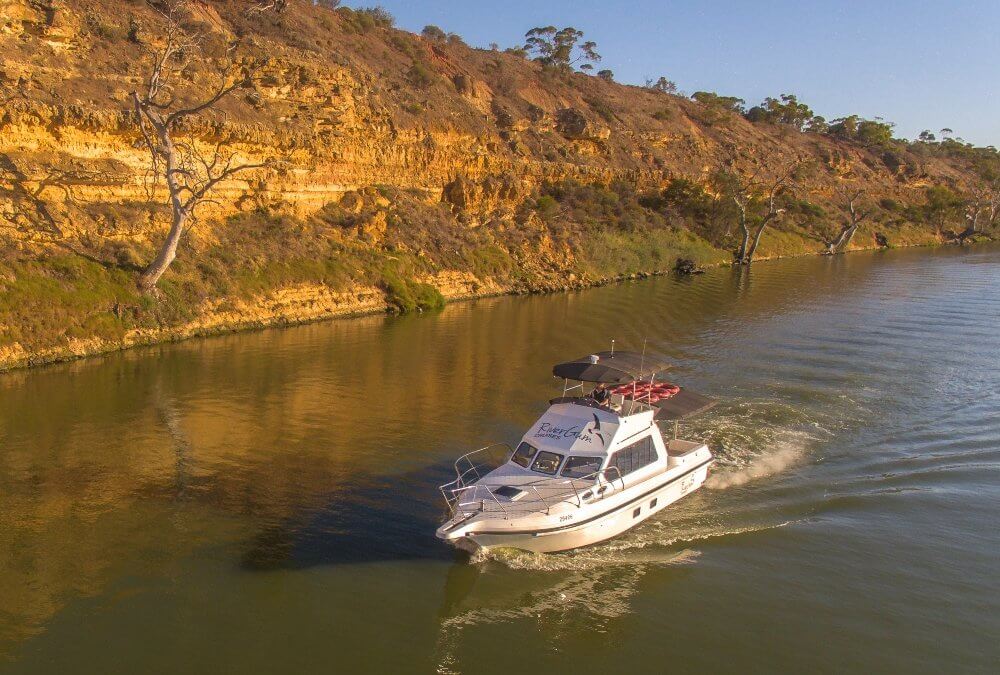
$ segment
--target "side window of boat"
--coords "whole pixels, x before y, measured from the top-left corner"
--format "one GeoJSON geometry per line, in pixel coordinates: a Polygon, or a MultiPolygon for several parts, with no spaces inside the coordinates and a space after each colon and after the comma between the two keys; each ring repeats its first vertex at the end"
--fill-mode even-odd
{"type": "Polygon", "coordinates": [[[571,456],[566,461],[560,474],[562,477],[577,478],[592,476],[600,469],[603,458],[599,457],[575,456],[571,456]]]}
{"type": "Polygon", "coordinates": [[[525,468],[528,468],[537,451],[535,447],[525,442],[521,442],[511,457],[511,461],[525,468]]]}
{"type": "Polygon", "coordinates": [[[559,454],[546,451],[540,451],[531,467],[531,470],[551,475],[555,475],[562,460],[563,456],[559,454]]]}
{"type": "MultiPolygon", "coordinates": [[[[627,475],[656,461],[657,456],[652,437],[648,436],[614,453],[608,467],[615,466],[619,470],[622,476],[627,475]]],[[[610,481],[616,477],[616,471],[611,471],[605,475],[610,481]]]]}

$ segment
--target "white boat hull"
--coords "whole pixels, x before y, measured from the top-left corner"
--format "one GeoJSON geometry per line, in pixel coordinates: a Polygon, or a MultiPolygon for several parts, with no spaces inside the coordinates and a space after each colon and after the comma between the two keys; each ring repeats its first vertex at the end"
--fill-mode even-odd
{"type": "Polygon", "coordinates": [[[558,552],[595,544],[620,535],[703,485],[712,461],[706,447],[693,467],[678,467],[615,495],[563,514],[556,514],[528,528],[522,520],[473,522],[450,530],[447,524],[438,531],[438,536],[461,548],[468,550],[500,548],[513,548],[539,553],[558,552]]]}

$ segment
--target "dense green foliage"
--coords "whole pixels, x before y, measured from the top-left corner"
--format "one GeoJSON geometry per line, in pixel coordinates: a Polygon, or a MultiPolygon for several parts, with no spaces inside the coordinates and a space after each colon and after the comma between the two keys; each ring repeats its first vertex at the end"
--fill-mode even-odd
{"type": "Polygon", "coordinates": [[[448,37],[446,31],[435,25],[426,25],[423,29],[421,33],[423,37],[436,42],[446,42],[448,37]]]}
{"type": "Polygon", "coordinates": [[[748,110],[746,115],[748,120],[752,122],[764,122],[787,125],[801,131],[806,128],[815,115],[809,106],[798,101],[797,97],[792,94],[782,94],[779,99],[768,97],[759,106],[755,106],[748,110]]]}

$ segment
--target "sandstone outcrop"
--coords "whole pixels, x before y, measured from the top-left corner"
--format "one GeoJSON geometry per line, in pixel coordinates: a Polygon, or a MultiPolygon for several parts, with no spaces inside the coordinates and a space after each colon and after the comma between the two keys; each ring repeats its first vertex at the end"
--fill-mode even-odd
{"type": "MultiPolygon", "coordinates": [[[[215,111],[191,119],[182,130],[183,140],[209,152],[221,142],[243,162],[267,164],[270,169],[240,174],[218,186],[199,212],[189,245],[203,252],[226,238],[230,219],[258,217],[280,243],[268,251],[242,250],[256,242],[238,242],[245,279],[268,273],[289,280],[284,288],[261,286],[256,295],[226,300],[212,295],[224,282],[202,279],[182,312],[132,321],[145,300],[122,312],[123,274],[138,266],[164,230],[163,188],[148,180],[149,161],[129,106],[130,92],[143,84],[154,47],[162,41],[162,18],[146,3],[70,0],[54,3],[0,0],[0,171],[0,212],[28,193],[44,201],[63,238],[54,244],[20,228],[0,228],[0,287],[11,290],[26,269],[65,286],[67,271],[43,269],[50,257],[74,250],[110,268],[102,296],[84,311],[77,330],[29,343],[15,310],[0,315],[0,367],[234,327],[306,320],[388,306],[376,276],[401,265],[407,274],[454,297],[595,283],[623,273],[621,269],[579,266],[597,235],[619,240],[628,233],[602,233],[594,222],[556,223],[539,191],[550,184],[627,185],[654,197],[675,177],[700,182],[733,158],[768,169],[802,157],[814,168],[795,198],[837,215],[836,189],[847,177],[868,185],[873,198],[900,205],[919,203],[928,184],[969,185],[969,168],[960,162],[871,148],[768,125],[755,125],[732,113],[707,115],[699,102],[585,75],[552,73],[516,55],[429,40],[402,31],[359,23],[346,7],[334,11],[303,0],[290,0],[284,13],[246,14],[244,2],[195,2],[184,26],[204,36],[205,49],[223,58],[234,44],[242,58],[269,58],[254,86],[223,100],[215,111]],[[296,245],[299,232],[331,259],[316,263],[307,282],[293,262],[271,260],[296,245]],[[114,340],[90,338],[88,331],[114,322],[114,340]]],[[[725,261],[730,254],[675,225],[658,232],[636,234],[636,251],[666,240],[701,250],[699,264],[725,261]]],[[[933,237],[888,211],[879,235],[921,243],[933,237]]],[[[816,224],[803,219],[782,231],[780,241],[817,248],[816,224]]],[[[601,264],[654,265],[665,271],[675,262],[641,257],[601,264]]],[[[217,72],[191,72],[192,81],[214,83],[217,72]]],[[[611,194],[602,193],[607,209],[620,208],[611,194]]]]}

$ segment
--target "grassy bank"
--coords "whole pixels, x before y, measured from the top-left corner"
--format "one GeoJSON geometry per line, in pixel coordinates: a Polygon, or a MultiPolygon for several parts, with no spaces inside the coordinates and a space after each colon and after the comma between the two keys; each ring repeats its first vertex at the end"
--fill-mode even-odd
{"type": "MultiPolygon", "coordinates": [[[[0,370],[82,357],[141,345],[244,329],[291,324],[353,314],[434,310],[450,299],[584,287],[639,275],[671,271],[678,258],[691,259],[701,266],[729,265],[731,254],[690,230],[656,222],[614,226],[609,220],[571,224],[536,218],[532,228],[518,227],[519,239],[509,235],[502,223],[463,224],[439,206],[416,206],[403,200],[388,209],[362,209],[352,214],[334,206],[307,220],[256,212],[235,217],[191,239],[153,297],[137,290],[135,262],[152,251],[130,246],[83,255],[55,249],[29,256],[8,256],[0,266],[0,370]]],[[[767,232],[762,243],[761,259],[819,253],[817,242],[792,226],[767,232]]],[[[930,245],[936,240],[917,226],[901,226],[892,232],[894,246],[930,245]]],[[[859,238],[855,248],[873,248],[871,237],[859,238]]]]}

